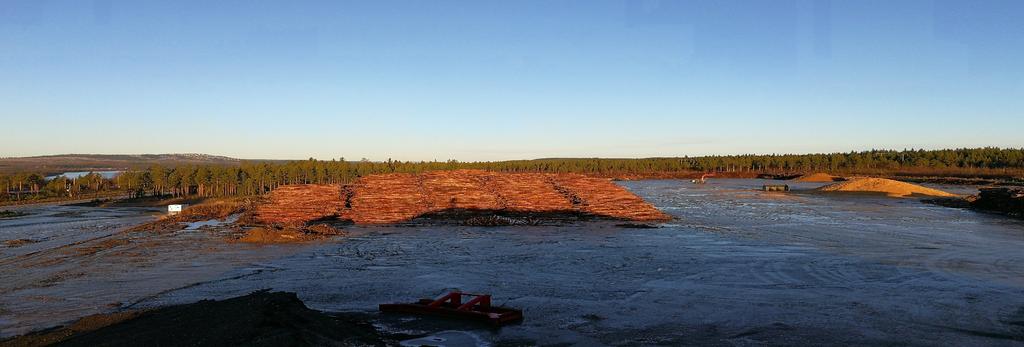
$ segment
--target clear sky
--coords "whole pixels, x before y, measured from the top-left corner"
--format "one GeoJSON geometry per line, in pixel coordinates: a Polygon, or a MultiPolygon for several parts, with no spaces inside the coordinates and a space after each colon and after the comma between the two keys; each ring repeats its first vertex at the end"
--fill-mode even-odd
{"type": "Polygon", "coordinates": [[[831,152],[880,148],[938,148],[972,146],[1024,147],[1024,0],[900,1],[485,1],[229,1],[1,0],[0,11],[0,157],[68,153],[166,153],[195,152],[247,158],[320,158],[426,160],[491,160],[548,157],[635,157],[719,154],[831,152]]]}

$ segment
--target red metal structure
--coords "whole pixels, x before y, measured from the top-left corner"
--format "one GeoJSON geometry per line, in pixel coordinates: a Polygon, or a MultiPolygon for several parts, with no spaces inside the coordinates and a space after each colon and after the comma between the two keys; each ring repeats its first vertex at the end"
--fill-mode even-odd
{"type": "Polygon", "coordinates": [[[382,312],[392,312],[440,316],[452,318],[469,319],[488,323],[494,326],[499,326],[523,320],[522,310],[491,305],[491,296],[486,294],[474,294],[459,292],[451,292],[437,299],[422,299],[415,303],[403,304],[381,304],[378,309],[382,312]],[[463,297],[470,297],[469,301],[463,302],[463,297]]]}
{"type": "Polygon", "coordinates": [[[699,179],[695,179],[691,180],[691,183],[699,184],[703,184],[706,183],[706,178],[709,177],[715,176],[715,174],[713,173],[704,173],[699,179]]]}

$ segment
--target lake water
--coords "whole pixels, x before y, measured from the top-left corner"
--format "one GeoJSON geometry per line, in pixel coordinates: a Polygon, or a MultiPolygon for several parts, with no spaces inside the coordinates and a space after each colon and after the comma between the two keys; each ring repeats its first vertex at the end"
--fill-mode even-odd
{"type": "Polygon", "coordinates": [[[123,171],[75,171],[73,172],[67,172],[57,175],[47,176],[45,180],[51,180],[58,177],[63,176],[69,179],[76,179],[87,175],[93,172],[100,174],[103,178],[110,179],[115,177],[123,171]]]}

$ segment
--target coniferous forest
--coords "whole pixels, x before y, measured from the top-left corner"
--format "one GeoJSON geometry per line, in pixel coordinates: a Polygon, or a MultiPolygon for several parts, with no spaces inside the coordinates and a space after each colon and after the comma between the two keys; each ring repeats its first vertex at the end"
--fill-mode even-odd
{"type": "Polygon", "coordinates": [[[792,174],[812,172],[888,175],[936,175],[962,177],[1019,177],[1024,171],[1024,149],[1006,149],[987,147],[943,150],[877,150],[845,153],[786,155],[743,155],[636,159],[562,158],[484,162],[435,161],[429,162],[384,161],[310,160],[283,162],[243,162],[238,165],[183,165],[172,167],[158,166],[130,168],[112,178],[93,173],[74,179],[61,176],[47,180],[44,172],[23,172],[0,174],[0,202],[52,199],[80,199],[103,196],[123,196],[136,197],[157,195],[215,197],[260,195],[282,185],[297,184],[339,184],[349,182],[361,176],[384,173],[414,173],[434,170],[477,169],[510,172],[577,173],[596,176],[645,178],[680,177],[687,174],[701,173],[792,174]]]}

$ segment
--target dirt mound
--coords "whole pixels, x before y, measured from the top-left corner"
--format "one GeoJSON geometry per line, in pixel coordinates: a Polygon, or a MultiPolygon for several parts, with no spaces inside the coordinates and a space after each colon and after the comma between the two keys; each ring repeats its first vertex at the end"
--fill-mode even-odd
{"type": "Polygon", "coordinates": [[[0,219],[13,218],[28,215],[25,213],[17,211],[13,211],[3,210],[4,211],[0,211],[0,219]]]}
{"type": "Polygon", "coordinates": [[[186,223],[213,220],[224,220],[232,215],[244,212],[248,209],[252,202],[240,199],[222,199],[218,200],[213,200],[200,204],[187,207],[179,214],[161,218],[155,221],[139,225],[127,230],[135,233],[144,231],[153,232],[172,232],[184,229],[188,226],[186,223]]]}
{"type": "Polygon", "coordinates": [[[895,197],[926,196],[935,197],[952,197],[957,195],[939,190],[908,183],[888,179],[878,178],[863,178],[854,178],[848,181],[836,183],[816,189],[816,191],[827,192],[871,193],[882,194],[895,197]]]}
{"type": "Polygon", "coordinates": [[[671,218],[627,190],[607,179],[593,178],[575,174],[507,174],[478,170],[455,170],[411,174],[401,173],[366,176],[344,187],[310,185],[283,187],[274,191],[267,202],[257,207],[256,220],[265,224],[300,224],[317,220],[334,218],[351,221],[357,224],[381,224],[405,222],[422,216],[450,211],[485,211],[540,214],[569,213],[615,219],[642,221],[666,220],[671,218]]]}
{"type": "Polygon", "coordinates": [[[306,234],[297,229],[283,229],[279,230],[275,229],[259,228],[256,228],[249,230],[241,237],[236,241],[247,243],[287,243],[308,241],[311,240],[306,234]]]}
{"type": "MultiPolygon", "coordinates": [[[[166,216],[157,220],[130,228],[129,232],[149,232],[166,233],[187,229],[190,223],[218,221],[214,228],[230,229],[233,233],[227,237],[229,241],[253,243],[286,243],[318,240],[333,236],[345,235],[345,232],[323,223],[314,223],[318,219],[336,217],[341,207],[340,188],[336,186],[323,185],[283,186],[280,194],[271,197],[271,203],[258,203],[254,201],[238,199],[217,200],[188,207],[177,215],[166,216]],[[252,229],[244,230],[251,226],[260,226],[252,229]]],[[[200,230],[208,226],[199,226],[200,230]]]]}
{"type": "Polygon", "coordinates": [[[208,198],[196,196],[182,197],[154,196],[145,196],[147,197],[123,198],[114,197],[108,198],[100,198],[85,202],[70,204],[68,205],[72,206],[101,207],[165,207],[171,204],[197,205],[209,201],[216,201],[219,199],[213,198],[208,198]]]}
{"type": "Polygon", "coordinates": [[[331,235],[344,235],[347,233],[339,229],[333,227],[327,224],[318,224],[316,225],[309,226],[303,229],[306,233],[326,236],[331,235]]]}
{"type": "Polygon", "coordinates": [[[84,317],[74,322],[67,326],[49,329],[15,337],[11,339],[0,342],[0,346],[7,347],[21,346],[25,347],[54,345],[69,338],[93,331],[137,317],[143,312],[141,311],[126,311],[117,313],[103,314],[97,314],[84,317]]]}
{"type": "Polygon", "coordinates": [[[138,313],[119,313],[89,317],[70,326],[17,337],[2,344],[13,346],[39,346],[59,343],[66,346],[155,346],[242,346],[374,346],[397,345],[396,341],[388,340],[368,323],[329,315],[307,308],[294,293],[260,291],[248,295],[220,301],[206,300],[190,304],[171,306],[138,313]]]}
{"type": "Polygon", "coordinates": [[[1009,188],[989,188],[981,189],[977,197],[970,200],[972,207],[983,210],[1006,213],[1012,216],[1020,217],[1024,217],[1024,188],[1017,187],[1009,188]]]}
{"type": "Polygon", "coordinates": [[[243,212],[245,209],[245,203],[237,200],[224,200],[220,201],[215,201],[187,207],[183,212],[178,215],[182,219],[191,222],[214,219],[224,219],[234,214],[243,212]]]}
{"type": "Polygon", "coordinates": [[[815,173],[811,174],[807,174],[794,179],[794,181],[799,182],[829,182],[844,181],[845,179],[841,177],[837,176],[830,175],[826,173],[815,173]]]}
{"type": "Polygon", "coordinates": [[[38,241],[30,239],[15,239],[11,240],[7,240],[3,242],[4,245],[8,247],[19,247],[30,244],[38,242],[38,241]]]}
{"type": "Polygon", "coordinates": [[[249,230],[235,241],[247,243],[286,243],[301,242],[317,240],[332,236],[340,236],[345,235],[345,232],[325,224],[318,224],[312,226],[300,228],[284,228],[280,229],[268,228],[254,228],[249,230]]]}
{"type": "Polygon", "coordinates": [[[521,218],[493,215],[483,216],[470,217],[463,222],[463,225],[470,226],[483,226],[487,227],[502,226],[527,225],[536,225],[540,222],[536,220],[527,218],[521,218]]]}

